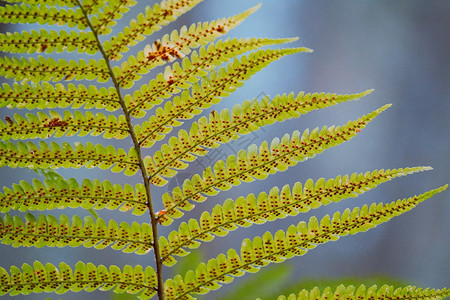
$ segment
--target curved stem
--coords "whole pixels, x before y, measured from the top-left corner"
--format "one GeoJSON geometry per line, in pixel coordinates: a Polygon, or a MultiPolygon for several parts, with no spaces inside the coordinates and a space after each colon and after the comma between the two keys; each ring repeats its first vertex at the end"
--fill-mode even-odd
{"type": "Polygon", "coordinates": [[[126,106],[121,92],[120,85],[117,79],[114,75],[108,56],[104,50],[100,41],[98,35],[89,19],[87,14],[79,0],[75,0],[80,7],[84,14],[89,27],[92,31],[96,40],[98,48],[105,61],[111,79],[118,96],[120,104],[124,113],[131,138],[138,158],[138,162],[147,195],[147,204],[151,220],[151,224],[153,237],[153,244],[156,267],[157,279],[157,287],[158,299],[163,300],[164,298],[164,293],[162,273],[162,260],[160,254],[160,250],[158,238],[158,232],[157,230],[158,226],[157,217],[155,213],[151,196],[150,185],[142,156],[139,142],[133,129],[133,126],[131,122],[130,112],[126,106]]]}

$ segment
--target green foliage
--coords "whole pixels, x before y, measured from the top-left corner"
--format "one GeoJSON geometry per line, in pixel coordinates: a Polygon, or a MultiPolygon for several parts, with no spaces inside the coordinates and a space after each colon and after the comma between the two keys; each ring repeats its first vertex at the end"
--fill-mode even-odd
{"type": "Polygon", "coordinates": [[[373,203],[370,207],[365,205],[361,208],[357,207],[352,210],[346,209],[343,213],[337,212],[331,218],[328,214],[319,221],[316,217],[311,217],[307,223],[302,221],[297,226],[291,225],[286,231],[278,230],[274,236],[268,231],[261,237],[257,236],[252,240],[244,238],[240,251],[240,255],[233,249],[229,249],[226,255],[221,254],[205,263],[198,265],[195,270],[188,271],[184,276],[178,275],[166,281],[165,286],[166,295],[171,299],[184,299],[185,295],[193,293],[203,294],[219,288],[221,284],[233,282],[234,277],[239,277],[248,272],[252,273],[256,272],[261,268],[273,262],[277,263],[293,257],[305,255],[309,250],[329,241],[336,241],[342,236],[363,232],[380,224],[411,209],[419,203],[444,190],[446,186],[420,195],[386,204],[381,203],[377,204],[373,203]]]}
{"type": "Polygon", "coordinates": [[[35,178],[31,184],[25,181],[13,185],[11,189],[5,187],[3,193],[0,194],[1,211],[5,213],[11,210],[16,210],[24,212],[38,210],[38,211],[58,209],[72,208],[97,209],[95,210],[105,209],[125,211],[131,211],[136,215],[141,215],[149,209],[146,204],[147,198],[144,185],[138,183],[137,186],[113,184],[106,180],[102,182],[95,180],[84,179],[81,185],[74,178],[66,179],[51,179],[47,178],[43,183],[35,178]]]}
{"type": "Polygon", "coordinates": [[[1,239],[3,244],[11,245],[14,247],[27,247],[34,246],[39,248],[44,247],[77,247],[82,245],[87,248],[94,247],[97,249],[102,249],[109,246],[113,249],[129,253],[145,254],[152,246],[152,233],[150,225],[145,223],[141,224],[134,222],[130,225],[124,222],[118,223],[111,219],[108,224],[101,218],[94,219],[89,216],[84,218],[84,223],[79,216],[73,216],[71,222],[66,215],[60,215],[59,220],[51,215],[41,215],[36,219],[33,215],[28,213],[25,217],[25,222],[18,216],[12,217],[5,213],[3,220],[0,219],[0,226],[2,229],[1,239]]]}
{"type": "MultiPolygon", "coordinates": [[[[143,255],[151,253],[154,257],[154,266],[106,266],[80,262],[72,267],[63,262],[57,266],[37,261],[33,265],[11,266],[9,272],[0,267],[0,296],[48,292],[59,293],[101,290],[135,295],[142,300],[157,295],[159,299],[192,299],[195,295],[207,293],[247,273],[254,273],[272,263],[303,255],[319,245],[347,235],[366,231],[410,210],[419,203],[444,190],[447,186],[433,189],[420,195],[385,204],[381,203],[349,209],[318,219],[314,217],[283,230],[243,240],[240,250],[231,249],[206,262],[188,251],[237,229],[293,216],[361,194],[397,177],[431,169],[420,167],[373,171],[305,182],[226,200],[197,218],[176,222],[197,203],[244,182],[262,180],[353,138],[377,116],[391,105],[386,105],[346,124],[294,132],[241,150],[194,175],[158,199],[153,199],[149,189],[166,185],[168,180],[210,151],[268,125],[294,118],[316,110],[362,98],[372,90],[347,95],[323,93],[285,94],[249,100],[219,112],[213,110],[206,116],[196,117],[234,92],[257,72],[284,56],[311,51],[307,48],[268,48],[294,42],[296,38],[271,39],[267,38],[218,39],[246,19],[258,6],[231,17],[182,27],[144,46],[139,43],[197,5],[202,0],[166,0],[147,8],[116,34],[109,35],[119,19],[123,18],[137,2],[133,0],[27,0],[23,1],[7,0],[7,4],[0,7],[0,22],[44,25],[53,28],[0,34],[0,51],[7,54],[0,58],[0,75],[11,80],[0,88],[0,107],[14,110],[0,125],[0,166],[32,169],[45,175],[45,180],[20,181],[0,192],[0,243],[14,247],[83,247],[101,250],[107,248],[143,255]],[[107,180],[64,178],[53,170],[61,168],[78,169],[82,167],[102,169],[137,177],[135,185],[113,183],[107,180]],[[103,209],[150,216],[148,221],[127,223],[101,217],[96,212],[103,209]],[[86,217],[46,214],[52,209],[84,208],[91,216],[86,217]],[[164,65],[165,69],[148,82],[142,82],[142,75],[164,65]],[[158,234],[158,226],[177,225],[167,236],[158,234]],[[179,272],[171,278],[163,272],[163,267],[178,266],[179,272]],[[81,80],[95,80],[105,86],[69,83],[81,80]],[[180,265],[177,260],[181,255],[190,258],[191,267],[180,265]],[[101,142],[70,141],[88,135],[101,142]],[[130,142],[126,149],[119,148],[114,141],[124,139],[130,142]],[[57,53],[70,53],[75,59],[67,60],[56,57],[57,53]],[[195,118],[188,130],[176,128],[195,118]],[[139,47],[136,56],[126,54],[134,46],[139,47]],[[157,213],[154,208],[156,202],[165,206],[157,213]],[[57,29],[55,25],[70,27],[70,31],[57,29]],[[26,108],[28,113],[17,113],[26,108]]],[[[449,295],[447,290],[423,290],[413,287],[395,290],[391,287],[340,286],[333,292],[329,286],[321,292],[317,288],[279,299],[323,299],[337,295],[351,299],[390,299],[397,296],[406,299],[436,299],[449,295]]],[[[281,281],[285,272],[281,268],[277,276],[281,281]]]]}
{"type": "Polygon", "coordinates": [[[8,293],[12,295],[48,292],[55,292],[59,294],[63,294],[69,291],[77,292],[82,291],[94,291],[98,289],[105,291],[113,289],[117,293],[139,294],[139,299],[150,299],[156,292],[156,275],[154,270],[150,266],[144,269],[140,266],[133,267],[128,265],[121,269],[113,265],[108,268],[102,265],[96,266],[91,263],[86,263],[78,262],[73,269],[65,263],[60,263],[58,268],[49,263],[45,265],[37,261],[32,266],[28,264],[23,264],[21,269],[15,266],[11,267],[9,275],[4,268],[0,268],[0,293],[4,294],[8,293]]]}
{"type": "Polygon", "coordinates": [[[109,76],[105,69],[106,67],[104,59],[98,61],[93,59],[88,60],[80,60],[77,62],[73,60],[68,61],[61,59],[56,60],[52,58],[45,58],[40,55],[37,59],[33,58],[26,59],[22,57],[20,60],[16,57],[10,58],[0,58],[0,75],[17,81],[24,80],[35,82],[46,81],[53,81],[55,82],[64,80],[68,81],[73,79],[78,80],[93,80],[97,79],[98,82],[106,82],[109,78],[109,76]]]}
{"type": "Polygon", "coordinates": [[[114,172],[119,172],[125,170],[125,175],[132,175],[136,173],[139,168],[135,149],[130,148],[128,156],[124,150],[120,148],[116,150],[111,144],[106,147],[100,144],[95,145],[89,142],[84,144],[77,142],[72,147],[69,143],[64,142],[60,145],[53,141],[49,145],[43,141],[39,142],[39,147],[30,141],[26,143],[20,142],[16,144],[10,142],[6,143],[0,142],[0,166],[8,166],[13,168],[20,167],[26,167],[34,169],[39,168],[78,168],[85,166],[88,168],[97,167],[104,169],[110,169],[114,172]]]}
{"type": "Polygon", "coordinates": [[[62,31],[58,32],[53,30],[49,31],[42,29],[39,32],[34,30],[27,32],[17,33],[19,32],[12,33],[0,34],[0,47],[1,51],[15,53],[50,53],[55,52],[59,53],[66,52],[73,52],[95,54],[98,50],[95,38],[92,33],[69,31],[71,32],[62,31]]]}
{"type": "MultiPolygon", "coordinates": [[[[383,107],[357,120],[348,122],[344,127],[324,127],[320,130],[317,128],[311,131],[307,130],[301,135],[297,130],[290,136],[285,134],[281,140],[277,138],[272,141],[270,148],[267,142],[263,142],[259,147],[251,145],[247,151],[243,150],[239,151],[236,158],[233,154],[226,159],[226,163],[220,160],[215,163],[213,170],[209,167],[205,169],[202,176],[196,174],[189,180],[185,180],[182,186],[182,191],[178,186],[170,193],[164,193],[163,200],[167,214],[163,215],[169,220],[173,217],[178,218],[182,215],[177,208],[192,209],[192,205],[187,202],[188,198],[197,202],[202,202],[207,199],[206,195],[216,195],[219,190],[227,190],[234,186],[239,185],[243,182],[250,182],[256,179],[265,179],[270,174],[285,170],[289,167],[314,156],[355,136],[358,131],[387,107],[383,107]]],[[[160,186],[160,182],[151,182],[160,186]]],[[[169,152],[168,157],[173,154],[169,152]]]]}
{"type": "Polygon", "coordinates": [[[43,4],[42,1],[35,1],[39,4],[32,4],[8,5],[0,7],[0,22],[5,23],[39,24],[58,25],[66,25],[69,27],[75,27],[81,30],[88,28],[88,23],[81,9],[65,9],[53,7],[49,7],[43,4]]]}
{"type": "Polygon", "coordinates": [[[385,285],[378,288],[376,284],[367,288],[364,284],[357,287],[351,285],[347,286],[341,285],[334,290],[330,288],[325,288],[322,292],[317,288],[310,290],[303,290],[296,295],[291,293],[289,296],[281,296],[276,299],[279,300],[299,300],[320,299],[318,300],[334,298],[335,299],[355,299],[368,300],[401,299],[443,299],[448,296],[450,296],[450,290],[444,289],[437,290],[433,289],[424,289],[413,286],[409,286],[402,288],[394,288],[393,286],[385,285]]]}
{"type": "MultiPolygon", "coordinates": [[[[262,192],[257,196],[250,194],[245,197],[240,197],[235,200],[228,199],[221,205],[216,205],[211,212],[204,211],[199,220],[190,219],[188,223],[182,222],[177,231],[172,231],[169,235],[170,242],[164,237],[159,238],[162,251],[163,264],[170,265],[176,262],[172,255],[184,256],[188,254],[183,248],[193,249],[198,247],[200,243],[212,241],[217,236],[224,236],[240,227],[248,227],[255,224],[263,224],[268,221],[273,221],[307,212],[311,209],[316,209],[322,206],[337,202],[350,197],[356,197],[382,183],[399,176],[404,176],[411,173],[428,169],[423,167],[405,169],[372,171],[372,173],[347,175],[327,180],[322,178],[315,182],[310,179],[303,186],[299,181],[291,188],[286,184],[280,191],[278,187],[271,188],[269,194],[262,192]]],[[[167,219],[170,212],[163,217],[167,219]]]]}
{"type": "Polygon", "coordinates": [[[43,112],[39,112],[35,115],[30,113],[26,114],[25,118],[19,114],[15,114],[13,122],[6,122],[0,121],[0,133],[2,140],[7,141],[11,139],[18,140],[40,138],[70,136],[84,136],[89,134],[93,136],[103,135],[104,138],[110,138],[121,139],[127,137],[129,134],[126,121],[125,116],[119,116],[119,119],[113,115],[106,116],[101,113],[94,114],[88,111],[84,114],[75,110],[73,116],[69,111],[65,111],[63,116],[54,111],[49,111],[48,115],[43,112]]]}

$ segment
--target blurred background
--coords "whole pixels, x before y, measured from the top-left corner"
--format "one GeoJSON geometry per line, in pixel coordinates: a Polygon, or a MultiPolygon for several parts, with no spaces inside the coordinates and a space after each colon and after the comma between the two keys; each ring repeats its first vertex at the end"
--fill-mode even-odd
{"type": "MultiPolygon", "coordinates": [[[[269,190],[274,186],[292,185],[296,182],[366,171],[417,166],[432,166],[434,170],[393,180],[355,199],[349,199],[296,217],[236,231],[199,248],[196,257],[202,256],[204,260],[214,257],[230,248],[238,248],[243,238],[250,238],[268,231],[273,233],[314,215],[318,217],[351,207],[378,202],[388,202],[418,194],[450,182],[450,58],[450,5],[449,1],[389,0],[369,1],[269,1],[207,0],[147,40],[148,44],[183,25],[235,15],[261,2],[261,8],[236,29],[228,33],[226,37],[297,37],[301,39],[285,47],[310,47],[314,53],[293,55],[271,64],[220,104],[210,108],[219,111],[252,98],[291,92],[357,93],[369,89],[376,89],[373,93],[360,100],[313,112],[299,118],[266,127],[235,142],[215,150],[171,181],[168,187],[153,188],[153,199],[158,200],[162,194],[214,162],[254,143],[258,144],[297,130],[346,123],[389,103],[394,105],[375,120],[354,139],[265,180],[241,185],[199,204],[186,218],[195,217],[226,199],[269,190]]],[[[446,191],[432,198],[410,212],[367,232],[321,245],[304,256],[291,259],[282,270],[271,274],[290,274],[282,279],[283,283],[300,289],[309,281],[324,278],[337,281],[350,278],[367,279],[381,277],[426,287],[439,288],[450,285],[450,192],[446,191]]],[[[0,244],[0,265],[6,269],[36,260],[58,264],[63,261],[73,266],[79,260],[107,265],[153,265],[153,254],[140,256],[107,249],[101,252],[94,249],[14,248],[0,244]]],[[[109,179],[113,183],[135,183],[137,179],[94,169],[88,171],[60,170],[64,177],[109,179]]],[[[2,185],[8,187],[24,178],[28,180],[36,175],[29,171],[4,168],[1,172],[2,185]]],[[[204,299],[229,298],[249,276],[243,276],[219,291],[209,293],[204,299]]],[[[121,213],[98,211],[101,217],[127,221],[148,222],[147,215],[141,218],[121,213]]],[[[105,293],[64,294],[63,299],[105,299],[105,293]]],[[[269,293],[257,285],[247,297],[269,299],[269,293]]],[[[2,32],[29,30],[37,27],[21,25],[2,27],[2,32]]],[[[141,1],[129,14],[135,16],[147,5],[156,1],[141,1]]],[[[81,210],[42,213],[89,215],[81,210]]],[[[142,42],[130,51],[135,54],[144,47],[142,42]]],[[[44,299],[47,295],[33,295],[23,299],[44,299]]],[[[99,142],[103,139],[90,137],[78,140],[99,142]]],[[[176,228],[171,227],[160,230],[165,235],[176,228]]],[[[190,258],[182,262],[187,266],[196,262],[190,258]]],[[[2,108],[2,117],[13,114],[2,108]]],[[[129,141],[123,141],[120,147],[129,147],[129,141]]],[[[128,21],[123,20],[118,27],[127,25],[128,21]]],[[[152,72],[146,78],[151,79],[157,72],[152,72]]],[[[157,202],[157,210],[162,209],[162,204],[157,202]]]]}

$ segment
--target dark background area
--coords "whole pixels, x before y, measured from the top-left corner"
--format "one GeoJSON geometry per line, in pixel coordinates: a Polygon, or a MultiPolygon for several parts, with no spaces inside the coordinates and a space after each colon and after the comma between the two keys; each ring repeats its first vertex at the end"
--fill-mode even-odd
{"type": "MultiPolygon", "coordinates": [[[[345,123],[389,103],[394,105],[375,120],[355,138],[285,172],[270,176],[267,180],[244,184],[210,199],[185,217],[194,217],[229,198],[266,191],[273,187],[322,177],[329,178],[348,173],[416,166],[432,166],[435,170],[397,179],[355,199],[349,199],[296,217],[236,231],[200,248],[206,260],[230,248],[238,248],[242,239],[261,235],[266,231],[274,232],[315,215],[319,217],[347,208],[375,202],[388,202],[418,194],[450,182],[450,117],[450,61],[448,54],[450,43],[450,3],[446,1],[401,0],[397,1],[262,1],[262,7],[240,26],[229,33],[226,37],[301,37],[298,41],[285,47],[305,46],[314,49],[313,53],[290,56],[273,63],[256,75],[235,93],[211,109],[219,110],[255,97],[300,91],[311,92],[354,93],[374,88],[374,92],[360,100],[313,112],[300,118],[273,125],[216,150],[170,182],[170,186],[201,171],[202,166],[212,165],[215,160],[254,143],[258,144],[297,130],[345,123]]],[[[425,202],[412,211],[365,233],[342,238],[338,241],[319,246],[304,256],[291,259],[288,263],[293,269],[292,282],[310,278],[329,278],[386,276],[421,286],[439,288],[450,285],[450,193],[446,191],[425,202]]],[[[152,265],[153,255],[140,256],[111,250],[99,251],[94,249],[14,248],[0,244],[0,265],[8,270],[10,265],[32,264],[34,260],[56,264],[63,261],[73,266],[79,260],[107,265],[114,264],[121,266],[128,264],[152,265]]],[[[235,15],[259,3],[255,1],[230,1],[208,0],[147,40],[150,43],[182,25],[235,15]]],[[[30,171],[2,168],[2,185],[7,186],[33,175],[30,171]]],[[[94,169],[88,171],[60,170],[65,177],[101,179],[110,173],[94,169]]],[[[129,221],[147,222],[147,216],[139,218],[121,213],[99,211],[101,217],[129,221]]],[[[98,299],[106,296],[100,293],[77,293],[64,295],[62,299],[98,299]]],[[[132,183],[139,179],[114,174],[111,181],[132,183]]],[[[16,31],[36,29],[32,26],[9,26],[1,31],[16,31]]],[[[59,214],[88,214],[81,210],[45,212],[59,214]]],[[[156,202],[168,188],[153,188],[156,202]]],[[[224,289],[232,290],[249,276],[237,279],[224,289]]],[[[147,1],[140,1],[139,5],[129,12],[134,16],[146,5],[147,1]]],[[[44,299],[47,295],[30,295],[26,299],[44,299]]],[[[131,49],[133,54],[143,48],[144,42],[131,49]]],[[[207,295],[207,299],[217,298],[221,290],[207,295]]],[[[123,140],[120,147],[129,147],[129,142],[123,140]]],[[[102,142],[101,138],[81,139],[102,142]]],[[[166,234],[176,227],[161,230],[166,234]]],[[[152,71],[147,78],[153,77],[156,73],[152,71]]],[[[2,108],[2,115],[9,114],[2,108]]],[[[255,296],[264,297],[255,291],[255,296]]]]}

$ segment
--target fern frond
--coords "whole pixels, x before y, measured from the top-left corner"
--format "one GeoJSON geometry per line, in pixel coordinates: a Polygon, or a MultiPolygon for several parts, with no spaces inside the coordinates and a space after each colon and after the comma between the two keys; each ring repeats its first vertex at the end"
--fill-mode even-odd
{"type": "Polygon", "coordinates": [[[70,222],[68,217],[64,215],[59,215],[59,220],[51,215],[39,215],[37,220],[32,214],[27,213],[24,220],[17,216],[13,217],[6,213],[0,220],[0,243],[17,247],[57,247],[61,248],[66,246],[75,247],[83,246],[89,248],[103,249],[107,247],[127,253],[146,254],[152,247],[153,243],[151,226],[147,223],[139,224],[134,221],[131,225],[125,222],[118,223],[111,219],[108,224],[101,218],[94,219],[89,216],[85,217],[84,221],[75,214],[70,222]]]}
{"type": "Polygon", "coordinates": [[[124,174],[131,176],[135,174],[139,169],[138,159],[134,148],[130,148],[128,156],[122,148],[116,149],[110,145],[106,147],[100,144],[95,145],[89,142],[84,145],[78,142],[72,147],[69,143],[64,142],[60,145],[53,141],[49,145],[41,140],[38,148],[34,143],[30,142],[24,143],[19,141],[17,144],[0,142],[0,167],[7,166],[14,168],[18,167],[34,169],[41,168],[39,169],[57,168],[61,167],[66,168],[79,168],[83,166],[89,168],[98,167],[102,169],[111,169],[112,172],[120,172],[125,170],[124,174]]]}
{"type": "MultiPolygon", "coordinates": [[[[134,126],[137,138],[141,146],[145,147],[149,147],[159,140],[163,139],[173,128],[184,124],[178,120],[190,119],[195,115],[201,114],[202,110],[209,108],[212,105],[218,103],[233,92],[252,76],[270,63],[284,56],[307,50],[303,48],[295,48],[293,49],[263,50],[252,53],[248,56],[243,56],[240,61],[236,59],[235,61],[228,64],[226,69],[222,68],[217,72],[213,71],[207,76],[203,77],[201,85],[194,83],[191,89],[192,93],[185,89],[180,96],[175,96],[173,100],[165,103],[164,108],[159,107],[149,120],[134,126]]],[[[132,116],[141,114],[139,108],[130,112],[132,116]]]]}
{"type": "MultiPolygon", "coordinates": [[[[239,151],[236,158],[233,154],[226,159],[226,163],[220,160],[215,163],[213,170],[209,167],[205,169],[202,176],[195,174],[190,180],[186,179],[182,186],[183,191],[178,187],[173,190],[171,194],[167,193],[163,194],[163,202],[168,216],[175,218],[181,217],[182,213],[177,209],[192,208],[192,204],[186,200],[192,200],[198,202],[206,201],[206,195],[215,195],[222,190],[227,190],[234,186],[239,185],[243,182],[250,182],[256,179],[265,179],[271,174],[281,171],[285,171],[288,167],[293,166],[326,150],[352,138],[373,119],[391,105],[386,105],[354,121],[349,121],[346,125],[337,127],[324,127],[320,130],[317,128],[311,131],[305,130],[302,135],[296,130],[290,138],[287,134],[281,140],[277,138],[272,141],[270,148],[267,142],[263,142],[259,147],[259,154],[257,145],[251,145],[247,151],[243,150],[239,151]]],[[[145,162],[150,175],[156,170],[155,165],[150,165],[150,160],[146,158],[145,162]]],[[[159,185],[158,177],[153,177],[153,183],[159,185]]],[[[172,175],[167,171],[163,176],[172,175]]]]}
{"type": "Polygon", "coordinates": [[[163,144],[160,150],[156,151],[152,159],[158,169],[153,173],[149,174],[150,178],[154,177],[168,168],[171,173],[187,168],[189,163],[195,161],[198,157],[206,155],[209,149],[216,148],[222,144],[237,139],[242,135],[256,131],[263,126],[300,116],[314,110],[323,108],[341,103],[358,99],[370,93],[372,89],[358,94],[343,95],[319,93],[309,94],[300,93],[294,98],[293,94],[276,95],[272,100],[266,95],[259,104],[257,98],[252,101],[245,101],[242,106],[238,104],[233,107],[231,114],[225,109],[219,113],[211,113],[209,119],[202,117],[191,125],[189,133],[183,130],[178,131],[178,137],[171,137],[168,144],[163,144]]]}
{"type": "Polygon", "coordinates": [[[87,14],[95,13],[99,8],[105,4],[106,0],[94,0],[84,1],[85,3],[81,3],[75,0],[2,0],[3,2],[14,3],[34,5],[48,6],[52,7],[56,6],[61,7],[82,7],[87,14]]]}
{"type": "Polygon", "coordinates": [[[252,241],[246,238],[242,243],[240,257],[234,249],[228,250],[227,255],[221,254],[217,257],[209,260],[207,264],[203,263],[198,266],[195,271],[188,271],[184,277],[178,275],[173,279],[168,279],[165,283],[165,290],[167,299],[188,299],[191,293],[204,293],[219,288],[221,284],[233,282],[234,277],[242,276],[246,272],[257,272],[261,268],[273,262],[281,262],[292,257],[305,255],[308,250],[326,242],[338,240],[340,237],[366,231],[410,210],[421,202],[446,189],[446,185],[420,195],[386,204],[372,204],[369,208],[366,204],[362,208],[356,207],[351,212],[348,208],[342,213],[336,212],[331,219],[328,214],[319,221],[316,217],[310,217],[308,224],[302,221],[296,226],[290,226],[286,231],[278,230],[274,236],[268,231],[261,237],[255,237],[252,241]]]}
{"type": "Polygon", "coordinates": [[[151,45],[147,45],[144,50],[139,52],[136,57],[130,56],[127,62],[122,63],[121,67],[115,67],[113,71],[121,87],[127,89],[132,87],[135,81],[139,80],[143,74],[147,74],[150,70],[167,62],[174,60],[190,53],[192,48],[203,46],[213,41],[241,23],[246,18],[257,9],[257,6],[238,15],[229,18],[221,19],[207,23],[208,22],[190,25],[189,29],[185,26],[180,29],[181,32],[173,31],[170,36],[166,35],[162,37],[161,41],[156,41],[151,45]]]}
{"type": "Polygon", "coordinates": [[[49,6],[59,6],[74,7],[78,6],[76,0],[44,0],[46,1],[40,0],[2,0],[3,2],[12,3],[17,3],[35,5],[41,4],[49,6]]]}
{"type": "Polygon", "coordinates": [[[94,32],[99,35],[104,35],[109,34],[112,30],[111,28],[116,25],[116,21],[122,18],[123,14],[129,11],[129,9],[136,5],[138,1],[132,0],[108,0],[108,5],[101,6],[104,10],[92,17],[91,21],[94,32]]]}
{"type": "Polygon", "coordinates": [[[138,15],[137,20],[135,19],[131,20],[129,25],[121,32],[116,36],[104,42],[103,46],[106,52],[107,56],[110,60],[119,60],[123,57],[120,53],[128,52],[130,46],[136,45],[140,41],[144,40],[146,35],[147,36],[159,30],[164,26],[177,19],[177,18],[191,9],[204,0],[164,0],[159,4],[155,4],[151,9],[148,5],[145,10],[145,15],[143,14],[138,15]]]}
{"type": "Polygon", "coordinates": [[[51,7],[70,7],[68,8],[78,7],[82,8],[87,15],[95,13],[105,4],[106,0],[94,0],[84,1],[85,3],[79,3],[82,1],[70,0],[3,0],[3,2],[23,4],[36,5],[51,7]]]}
{"type": "Polygon", "coordinates": [[[164,72],[159,74],[146,85],[142,85],[139,90],[135,91],[132,96],[129,94],[124,97],[124,101],[129,111],[139,109],[138,114],[133,117],[143,117],[146,110],[150,110],[155,105],[157,105],[170,96],[190,87],[196,82],[206,75],[216,67],[245,52],[269,45],[283,44],[289,42],[295,41],[297,39],[272,39],[254,38],[252,39],[228,39],[224,41],[220,40],[215,44],[211,44],[207,47],[202,46],[198,51],[193,51],[189,58],[185,57],[180,66],[177,61],[171,66],[167,66],[164,72]]]}
{"type": "MultiPolygon", "coordinates": [[[[83,3],[82,6],[86,14],[89,15],[98,13],[100,9],[104,7],[108,0],[92,0],[85,3],[83,3]]],[[[78,3],[77,5],[79,5],[78,3]]]]}
{"type": "Polygon", "coordinates": [[[50,111],[48,115],[42,112],[38,112],[34,114],[29,113],[24,117],[18,114],[14,114],[14,120],[10,117],[5,123],[0,120],[0,139],[7,141],[11,139],[18,140],[38,138],[47,138],[51,136],[57,137],[68,136],[84,136],[89,135],[96,136],[101,135],[105,138],[123,139],[129,135],[128,128],[125,116],[121,115],[118,118],[113,115],[106,116],[101,113],[94,114],[88,111],[84,114],[76,110],[73,115],[69,111],[65,111],[63,116],[54,111],[50,111]]]}
{"type": "MultiPolygon", "coordinates": [[[[291,189],[287,184],[280,191],[278,187],[272,188],[269,193],[262,192],[257,196],[250,194],[245,197],[240,197],[235,201],[228,199],[221,205],[216,205],[211,213],[203,212],[199,221],[192,219],[188,223],[182,222],[177,231],[172,231],[166,240],[165,236],[160,238],[161,257],[166,265],[173,265],[176,261],[172,255],[184,256],[189,253],[182,248],[196,249],[202,242],[210,242],[217,236],[224,236],[239,227],[248,227],[254,224],[261,224],[290,216],[295,216],[301,213],[349,198],[355,197],[376,187],[380,184],[401,176],[432,169],[428,167],[416,167],[411,168],[388,170],[377,170],[363,174],[355,173],[326,180],[322,178],[315,182],[310,179],[303,185],[298,181],[291,189]]],[[[165,215],[161,219],[161,223],[165,224],[170,223],[169,217],[165,215]]]]}
{"type": "Polygon", "coordinates": [[[48,31],[42,28],[39,32],[34,30],[29,32],[25,31],[21,33],[16,32],[12,33],[0,34],[0,51],[14,53],[50,53],[55,52],[59,53],[67,51],[68,52],[72,52],[76,51],[80,53],[94,54],[98,52],[97,44],[94,35],[90,32],[81,32],[71,31],[70,33],[65,31],[48,31]]]}
{"type": "Polygon", "coordinates": [[[49,7],[42,5],[28,5],[22,4],[20,5],[8,5],[0,7],[0,23],[9,23],[34,24],[34,23],[50,25],[65,25],[69,27],[75,27],[81,30],[86,29],[88,24],[83,14],[81,9],[64,9],[53,7],[49,7]]]}
{"type": "Polygon", "coordinates": [[[29,211],[38,211],[58,209],[73,208],[95,209],[98,210],[102,209],[117,210],[126,212],[131,211],[135,215],[143,215],[147,210],[147,198],[144,185],[140,184],[133,186],[126,184],[122,186],[118,184],[113,184],[106,180],[104,181],[84,179],[81,185],[74,179],[73,178],[65,180],[63,179],[54,180],[46,179],[43,183],[35,178],[31,183],[22,180],[19,184],[14,184],[11,189],[4,186],[3,193],[0,193],[0,212],[5,213],[11,210],[16,210],[24,212],[29,211]]]}
{"type": "Polygon", "coordinates": [[[61,84],[52,85],[46,82],[38,84],[29,84],[24,82],[20,83],[15,82],[12,86],[5,84],[0,89],[0,107],[16,108],[21,109],[26,108],[30,110],[34,109],[55,108],[65,108],[70,106],[75,109],[80,108],[90,109],[94,108],[99,109],[105,109],[109,111],[117,111],[121,106],[117,95],[117,91],[112,87],[108,89],[104,88],[99,89],[93,85],[88,86],[80,85],[76,86],[72,84],[65,86],[61,84]]]}
{"type": "Polygon", "coordinates": [[[276,300],[306,300],[315,299],[319,300],[332,299],[347,299],[370,300],[390,300],[399,299],[422,300],[438,300],[450,296],[450,290],[445,288],[441,289],[424,289],[413,286],[400,287],[396,288],[394,286],[384,285],[380,287],[374,285],[367,287],[363,284],[357,287],[350,285],[348,286],[340,285],[333,291],[329,286],[321,291],[316,287],[311,290],[306,290],[304,289],[297,294],[299,295],[291,294],[288,296],[279,296],[276,300]]]}
{"type": "Polygon", "coordinates": [[[91,263],[78,262],[75,266],[74,270],[63,262],[59,264],[59,269],[51,263],[43,264],[36,260],[33,265],[23,264],[21,269],[15,266],[11,266],[9,274],[4,268],[0,268],[0,295],[4,295],[8,294],[13,295],[49,292],[55,292],[58,294],[63,294],[69,291],[75,292],[84,291],[93,291],[99,289],[105,291],[113,289],[114,292],[119,294],[123,293],[138,294],[140,299],[149,299],[156,294],[157,278],[156,273],[153,268],[147,267],[144,269],[138,265],[134,267],[127,265],[121,270],[118,266],[112,265],[108,268],[103,265],[96,266],[91,263]]]}
{"type": "Polygon", "coordinates": [[[83,1],[89,3],[81,3],[75,0],[3,0],[3,2],[23,4],[47,6],[48,7],[67,7],[71,8],[76,7],[82,7],[87,14],[91,14],[97,12],[99,8],[105,4],[106,0],[97,0],[83,1]]]}
{"type": "Polygon", "coordinates": [[[43,81],[58,81],[81,80],[96,80],[99,82],[105,82],[109,80],[110,76],[107,70],[106,64],[103,59],[98,60],[90,59],[88,62],[84,60],[80,60],[77,62],[73,60],[67,61],[63,59],[56,60],[52,58],[45,58],[39,55],[38,60],[32,57],[28,59],[23,57],[19,59],[15,57],[11,58],[7,57],[0,57],[0,76],[3,76],[9,79],[13,78],[15,81],[19,81],[23,80],[36,82],[43,81]]]}

